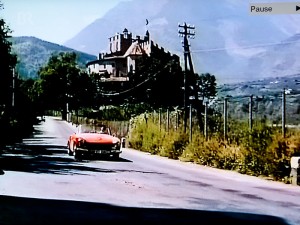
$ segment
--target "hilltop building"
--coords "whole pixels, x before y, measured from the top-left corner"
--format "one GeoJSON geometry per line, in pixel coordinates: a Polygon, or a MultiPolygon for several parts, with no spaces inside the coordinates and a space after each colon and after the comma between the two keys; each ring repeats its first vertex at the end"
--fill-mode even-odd
{"type": "Polygon", "coordinates": [[[102,82],[120,81],[125,82],[130,80],[129,74],[133,74],[136,72],[137,68],[136,69],[137,62],[143,55],[154,56],[166,60],[175,60],[179,62],[179,57],[176,55],[171,55],[170,52],[165,52],[163,48],[159,48],[157,44],[155,45],[153,41],[150,38],[149,30],[147,31],[144,37],[137,36],[133,38],[132,34],[125,28],[122,34],[119,33],[109,38],[109,53],[100,53],[98,59],[94,61],[87,63],[87,69],[89,74],[94,73],[99,74],[101,79],[99,80],[102,82]]]}

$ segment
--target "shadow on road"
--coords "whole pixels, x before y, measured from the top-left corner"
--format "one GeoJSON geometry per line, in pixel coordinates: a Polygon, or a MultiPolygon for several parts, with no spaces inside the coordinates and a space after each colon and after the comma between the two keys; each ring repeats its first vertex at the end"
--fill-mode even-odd
{"type": "Polygon", "coordinates": [[[0,147],[0,175],[5,174],[5,171],[13,171],[37,173],[59,174],[63,175],[72,174],[87,174],[91,172],[112,173],[125,172],[121,170],[117,170],[101,168],[101,162],[133,162],[123,158],[116,159],[106,158],[86,158],[80,161],[76,161],[73,157],[67,155],[67,146],[57,145],[48,143],[57,143],[57,137],[53,136],[46,136],[42,128],[42,123],[39,123],[34,129],[32,133],[25,137],[18,143],[8,145],[5,147],[0,147]],[[96,168],[90,165],[89,162],[94,162],[96,161],[100,162],[99,163],[96,168]]]}
{"type": "MultiPolygon", "coordinates": [[[[99,168],[101,166],[100,162],[98,169],[89,165],[88,160],[75,161],[73,157],[67,155],[67,148],[63,146],[51,145],[36,144],[32,145],[21,144],[17,145],[13,148],[6,149],[1,151],[0,156],[0,164],[1,168],[5,171],[14,171],[25,172],[38,173],[59,174],[63,175],[72,174],[85,174],[88,172],[92,172],[111,173],[122,172],[121,170],[107,169],[99,168]]],[[[105,159],[104,157],[103,161],[122,162],[132,162],[123,158],[117,159],[105,159]]]]}
{"type": "Polygon", "coordinates": [[[280,218],[272,216],[252,214],[242,213],[195,210],[186,209],[146,208],[124,207],[101,203],[82,202],[78,201],[60,200],[52,200],[28,198],[6,196],[0,195],[0,224],[18,224],[23,225],[28,224],[32,225],[37,224],[51,225],[56,224],[83,224],[87,225],[94,224],[170,224],[198,224],[205,225],[210,224],[251,225],[288,225],[286,221],[280,218]]]}

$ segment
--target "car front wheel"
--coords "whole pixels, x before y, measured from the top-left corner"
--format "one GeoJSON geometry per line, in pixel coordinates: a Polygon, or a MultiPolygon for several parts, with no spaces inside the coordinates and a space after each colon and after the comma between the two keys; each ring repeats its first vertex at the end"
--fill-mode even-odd
{"type": "Polygon", "coordinates": [[[69,156],[73,156],[73,151],[71,150],[71,146],[69,142],[68,144],[68,154],[69,156]]]}
{"type": "Polygon", "coordinates": [[[73,153],[75,160],[81,160],[82,158],[82,153],[81,152],[77,150],[77,146],[75,144],[73,147],[73,153]]]}

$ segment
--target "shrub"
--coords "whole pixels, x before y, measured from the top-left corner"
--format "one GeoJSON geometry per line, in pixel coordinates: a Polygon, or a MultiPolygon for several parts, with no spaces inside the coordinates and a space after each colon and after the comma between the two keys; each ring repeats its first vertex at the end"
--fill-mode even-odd
{"type": "Polygon", "coordinates": [[[183,133],[184,132],[177,131],[179,132],[174,131],[164,132],[164,136],[161,147],[160,148],[160,155],[163,156],[174,159],[178,159],[182,154],[185,147],[188,142],[188,135],[183,133]]]}
{"type": "Polygon", "coordinates": [[[211,138],[210,140],[206,141],[204,137],[199,133],[186,147],[182,155],[182,160],[191,161],[203,165],[224,169],[235,170],[239,168],[241,155],[238,147],[229,145],[227,142],[223,142],[216,138],[211,138]]]}
{"type": "Polygon", "coordinates": [[[164,133],[164,131],[160,131],[158,126],[157,126],[151,122],[147,122],[147,125],[145,122],[144,126],[144,129],[142,135],[142,147],[141,147],[143,151],[149,152],[152,154],[157,154],[159,153],[159,149],[163,142],[163,141],[162,137],[164,133]]]}
{"type": "Polygon", "coordinates": [[[272,142],[272,131],[270,127],[264,126],[259,127],[255,127],[250,131],[246,131],[244,137],[242,137],[241,144],[244,148],[243,152],[244,156],[243,168],[242,171],[248,174],[255,175],[269,175],[268,162],[268,157],[269,157],[267,149],[272,142]]]}
{"type": "Polygon", "coordinates": [[[277,180],[281,180],[289,176],[290,172],[290,161],[292,156],[299,156],[300,154],[300,140],[299,131],[298,131],[291,133],[288,137],[284,138],[283,138],[281,134],[277,134],[273,136],[273,141],[267,150],[268,152],[268,158],[269,172],[272,177],[277,180]]]}
{"type": "Polygon", "coordinates": [[[165,135],[165,131],[158,128],[160,127],[156,125],[150,117],[149,119],[149,115],[141,114],[143,115],[138,116],[134,118],[130,121],[129,141],[129,147],[133,148],[152,153],[153,154],[159,154],[159,148],[162,146],[163,138],[165,135]]]}
{"type": "Polygon", "coordinates": [[[143,144],[143,135],[144,131],[146,128],[146,124],[141,116],[136,116],[138,117],[135,117],[130,120],[129,137],[128,141],[129,147],[136,149],[140,149],[141,151],[143,144]]]}

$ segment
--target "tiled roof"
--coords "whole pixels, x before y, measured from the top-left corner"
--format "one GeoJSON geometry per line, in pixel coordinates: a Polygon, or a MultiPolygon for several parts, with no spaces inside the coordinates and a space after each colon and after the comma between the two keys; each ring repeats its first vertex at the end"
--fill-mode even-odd
{"type": "Polygon", "coordinates": [[[137,55],[141,56],[141,55],[145,54],[145,52],[143,48],[142,48],[138,42],[138,41],[134,42],[133,42],[124,55],[124,57],[126,57],[130,55],[137,55]]]}

